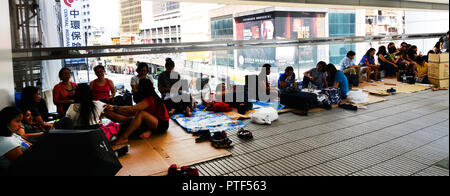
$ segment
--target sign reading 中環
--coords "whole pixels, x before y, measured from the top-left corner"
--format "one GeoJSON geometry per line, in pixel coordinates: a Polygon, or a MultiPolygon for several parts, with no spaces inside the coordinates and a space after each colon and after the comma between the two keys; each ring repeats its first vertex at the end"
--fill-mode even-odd
{"type": "MultiPolygon", "coordinates": [[[[64,47],[78,47],[85,46],[85,33],[82,28],[83,27],[82,14],[82,0],[62,0],[61,3],[61,11],[62,23],[63,37],[64,47]]],[[[67,59],[65,61],[66,65],[80,64],[84,64],[86,63],[85,59],[67,59]]]]}

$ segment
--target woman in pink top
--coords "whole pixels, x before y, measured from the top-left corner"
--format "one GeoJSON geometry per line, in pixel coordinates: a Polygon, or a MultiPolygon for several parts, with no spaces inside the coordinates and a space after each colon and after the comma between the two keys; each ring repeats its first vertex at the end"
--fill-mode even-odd
{"type": "Polygon", "coordinates": [[[103,66],[99,65],[94,68],[95,73],[98,78],[90,83],[90,86],[93,92],[94,97],[94,101],[95,100],[101,101],[105,103],[110,103],[111,99],[115,97],[115,90],[114,83],[110,80],[106,78],[105,77],[105,69],[103,66]]]}

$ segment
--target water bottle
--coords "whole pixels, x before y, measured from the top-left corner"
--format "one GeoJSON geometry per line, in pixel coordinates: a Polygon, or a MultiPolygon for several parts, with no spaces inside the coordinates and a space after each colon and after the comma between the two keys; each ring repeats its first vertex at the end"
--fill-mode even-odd
{"type": "Polygon", "coordinates": [[[403,76],[403,83],[406,83],[407,82],[407,78],[405,73],[403,76]]]}

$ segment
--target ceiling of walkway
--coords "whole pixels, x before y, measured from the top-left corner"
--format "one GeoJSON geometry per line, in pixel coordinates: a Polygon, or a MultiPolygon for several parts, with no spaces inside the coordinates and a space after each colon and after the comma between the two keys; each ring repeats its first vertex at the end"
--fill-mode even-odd
{"type": "Polygon", "coordinates": [[[256,5],[279,6],[294,7],[317,8],[332,8],[336,9],[340,8],[344,9],[365,8],[377,8],[404,9],[409,9],[432,10],[448,10],[449,6],[449,0],[170,0],[173,1],[198,2],[211,3],[229,4],[250,5],[256,5]]]}

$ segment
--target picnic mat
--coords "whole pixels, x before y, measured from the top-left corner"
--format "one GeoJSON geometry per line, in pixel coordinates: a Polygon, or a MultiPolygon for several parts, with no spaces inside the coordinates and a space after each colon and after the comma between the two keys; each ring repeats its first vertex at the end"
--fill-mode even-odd
{"type": "Polygon", "coordinates": [[[242,122],[243,121],[236,120],[229,117],[223,113],[216,113],[209,111],[197,111],[192,112],[193,117],[186,117],[181,114],[173,115],[171,118],[174,120],[183,128],[189,133],[195,132],[199,130],[206,129],[210,130],[210,132],[216,132],[233,130],[243,128],[247,125],[242,122]]]}
{"type": "Polygon", "coordinates": [[[195,139],[191,134],[187,133],[173,121],[171,121],[169,129],[167,133],[162,135],[157,135],[145,140],[140,139],[130,140],[131,149],[129,153],[118,159],[124,167],[118,172],[117,176],[159,176],[166,175],[169,167],[173,164],[177,164],[179,167],[192,165],[231,155],[231,153],[226,150],[213,148],[209,142],[199,143],[195,143],[195,139]]]}

